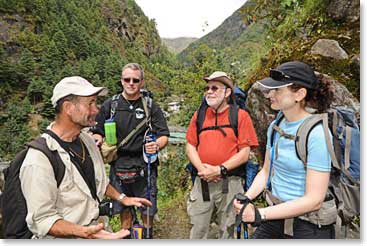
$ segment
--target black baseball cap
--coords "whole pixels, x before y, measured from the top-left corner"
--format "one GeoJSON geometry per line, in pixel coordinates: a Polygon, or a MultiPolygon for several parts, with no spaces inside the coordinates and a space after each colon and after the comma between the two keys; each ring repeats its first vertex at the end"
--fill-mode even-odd
{"type": "Polygon", "coordinates": [[[287,62],[282,64],[275,69],[270,69],[270,76],[257,82],[264,87],[268,89],[274,89],[284,87],[293,84],[299,85],[303,87],[311,89],[315,89],[319,81],[317,79],[313,69],[308,65],[302,62],[296,61],[287,62]]]}

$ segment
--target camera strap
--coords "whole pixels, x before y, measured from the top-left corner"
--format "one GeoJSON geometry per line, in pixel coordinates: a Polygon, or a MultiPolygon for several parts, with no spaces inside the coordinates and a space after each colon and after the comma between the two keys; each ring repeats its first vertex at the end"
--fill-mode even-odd
{"type": "MultiPolygon", "coordinates": [[[[73,163],[79,172],[83,179],[87,185],[94,200],[95,199],[100,204],[101,202],[97,195],[96,188],[92,186],[92,185],[89,181],[79,162],[79,160],[72,155],[69,155],[73,158],[70,158],[72,163],[73,163]]],[[[54,132],[50,130],[46,130],[45,132],[57,141],[63,149],[65,149],[69,154],[69,148],[63,142],[54,132]]],[[[88,153],[87,158],[90,158],[88,153]]]]}

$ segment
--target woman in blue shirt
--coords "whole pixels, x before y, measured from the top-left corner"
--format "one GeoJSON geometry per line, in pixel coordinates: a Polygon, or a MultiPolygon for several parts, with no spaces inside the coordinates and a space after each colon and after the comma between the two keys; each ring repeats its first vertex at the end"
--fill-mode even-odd
{"type": "MultiPolygon", "coordinates": [[[[257,228],[251,238],[286,238],[290,235],[294,238],[335,238],[333,225],[318,225],[305,220],[302,216],[310,212],[319,210],[326,196],[331,168],[331,160],[327,148],[324,132],[321,124],[312,129],[309,136],[307,146],[307,161],[306,165],[297,157],[294,140],[275,134],[274,139],[274,144],[270,143],[272,128],[275,121],[268,128],[267,139],[267,146],[263,167],[256,177],[253,183],[245,195],[250,200],[255,199],[266,188],[268,180],[271,180],[271,190],[270,197],[276,200],[275,205],[262,208],[255,208],[250,202],[244,209],[242,215],[242,221],[249,223],[256,222],[257,228]],[[287,222],[291,222],[290,227],[287,222]]],[[[270,76],[258,82],[261,86],[266,97],[270,99],[272,109],[281,111],[285,118],[280,121],[279,127],[287,134],[296,135],[297,130],[304,120],[312,115],[306,110],[306,106],[316,106],[321,113],[329,107],[332,98],[332,94],[328,85],[319,81],[316,77],[312,68],[305,63],[294,61],[285,63],[270,71],[270,76]]],[[[233,204],[238,215],[244,205],[236,199],[233,204]]]]}

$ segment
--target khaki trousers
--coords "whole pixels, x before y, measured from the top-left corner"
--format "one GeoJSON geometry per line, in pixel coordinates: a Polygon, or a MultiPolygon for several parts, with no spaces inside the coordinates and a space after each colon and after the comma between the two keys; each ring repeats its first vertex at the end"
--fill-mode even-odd
{"type": "Polygon", "coordinates": [[[211,182],[209,185],[210,201],[205,202],[203,201],[200,178],[196,177],[194,184],[187,201],[187,211],[190,218],[190,222],[193,226],[190,232],[190,239],[207,239],[208,237],[209,228],[212,216],[215,215],[216,222],[219,226],[220,233],[219,234],[219,238],[228,239],[234,239],[235,214],[233,209],[229,209],[229,212],[227,213],[228,206],[232,206],[233,197],[238,193],[244,193],[242,182],[242,178],[235,176],[230,176],[228,182],[228,194],[222,194],[222,181],[215,183],[211,182]],[[213,214],[213,212],[217,213],[213,214]]]}

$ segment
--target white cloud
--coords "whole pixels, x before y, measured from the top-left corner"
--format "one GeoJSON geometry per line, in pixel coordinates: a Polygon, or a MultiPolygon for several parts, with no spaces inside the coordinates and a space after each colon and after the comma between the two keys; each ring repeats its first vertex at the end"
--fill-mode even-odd
{"type": "Polygon", "coordinates": [[[175,38],[176,37],[201,37],[219,26],[225,19],[231,15],[247,1],[245,0],[135,0],[137,4],[141,7],[145,14],[151,19],[155,19],[158,31],[161,37],[175,38]]]}

